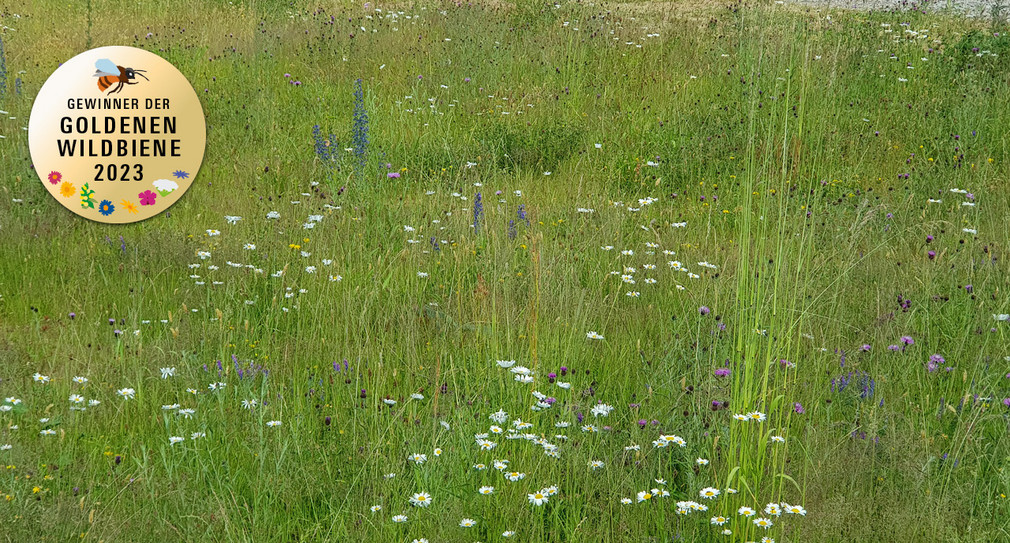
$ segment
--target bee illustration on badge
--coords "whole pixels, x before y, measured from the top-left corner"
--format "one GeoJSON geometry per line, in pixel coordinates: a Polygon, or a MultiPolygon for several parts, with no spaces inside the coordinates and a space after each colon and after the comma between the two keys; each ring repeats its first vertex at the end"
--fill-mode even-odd
{"type": "Polygon", "coordinates": [[[98,77],[98,88],[103,92],[114,85],[117,85],[109,94],[120,92],[125,85],[133,85],[139,82],[133,81],[138,75],[149,81],[149,79],[142,73],[147,70],[142,70],[119,66],[108,59],[101,59],[95,62],[96,70],[93,77],[98,77]]]}

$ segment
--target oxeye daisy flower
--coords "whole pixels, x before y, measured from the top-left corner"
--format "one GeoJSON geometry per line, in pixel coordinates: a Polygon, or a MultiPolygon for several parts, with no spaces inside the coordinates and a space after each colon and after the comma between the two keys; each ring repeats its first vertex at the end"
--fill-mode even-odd
{"type": "Polygon", "coordinates": [[[591,409],[591,413],[596,417],[607,417],[614,408],[613,406],[603,403],[601,403],[596,405],[591,409]]]}
{"type": "Polygon", "coordinates": [[[81,396],[77,394],[73,394],[69,397],[69,401],[74,404],[79,404],[77,405],[84,403],[84,397],[81,396]]]}
{"type": "Polygon", "coordinates": [[[753,516],[755,514],[755,510],[745,506],[738,508],[738,514],[747,517],[753,516]]]}
{"type": "Polygon", "coordinates": [[[782,511],[780,505],[775,503],[770,503],[766,505],[764,511],[766,515],[773,516],[780,516],[782,511]]]}
{"type": "Polygon", "coordinates": [[[604,462],[600,460],[592,460],[588,462],[588,466],[592,468],[594,470],[600,469],[604,467],[604,462]]]}
{"type": "Polygon", "coordinates": [[[751,420],[753,420],[758,422],[762,422],[766,420],[766,415],[763,413],[755,411],[747,414],[747,417],[751,420]]]}
{"type": "Polygon", "coordinates": [[[411,504],[417,507],[426,507],[430,505],[431,501],[431,497],[429,493],[423,491],[414,494],[409,500],[411,504]]]}
{"type": "Polygon", "coordinates": [[[721,516],[717,516],[710,519],[710,523],[713,525],[718,525],[720,526],[725,524],[728,520],[727,518],[721,516]]]}
{"type": "Polygon", "coordinates": [[[381,505],[374,505],[369,509],[374,513],[379,511],[382,509],[381,505]]]}
{"type": "Polygon", "coordinates": [[[408,518],[406,515],[396,515],[392,517],[392,521],[395,523],[402,523],[407,522],[408,518]]]}
{"type": "Polygon", "coordinates": [[[502,533],[502,537],[507,538],[513,537],[514,536],[516,532],[514,531],[509,530],[502,533]]]}
{"type": "Polygon", "coordinates": [[[469,528],[475,526],[476,522],[475,520],[469,518],[465,518],[463,519],[462,519],[459,525],[460,527],[469,528]]]}
{"type": "Polygon", "coordinates": [[[408,459],[414,461],[418,465],[423,464],[427,459],[426,454],[414,453],[409,456],[408,459]]]}
{"type": "Polygon", "coordinates": [[[673,438],[669,440],[681,447],[686,447],[686,441],[682,438],[679,436],[671,436],[673,438]]]}
{"type": "Polygon", "coordinates": [[[699,493],[700,497],[707,499],[712,499],[720,495],[720,490],[716,488],[711,487],[707,487],[700,490],[699,493]]]}
{"type": "Polygon", "coordinates": [[[780,443],[785,442],[785,438],[782,436],[775,435],[777,436],[771,436],[771,438],[770,438],[772,442],[780,443]]]}
{"type": "Polygon", "coordinates": [[[701,466],[709,464],[709,460],[701,458],[697,458],[696,461],[697,465],[703,465],[701,466]]]}
{"type": "Polygon", "coordinates": [[[50,382],[50,377],[48,376],[43,375],[39,373],[35,373],[33,376],[33,380],[38,383],[46,384],[50,382]]]}
{"type": "Polygon", "coordinates": [[[509,472],[504,476],[509,480],[513,482],[519,481],[525,477],[525,473],[517,472],[509,472]]]}
{"type": "Polygon", "coordinates": [[[492,486],[483,486],[478,489],[479,493],[483,495],[491,495],[494,491],[494,487],[492,486]]]}
{"type": "Polygon", "coordinates": [[[784,505],[785,512],[791,514],[797,514],[802,516],[806,516],[806,511],[802,506],[796,505],[784,505]]]}
{"type": "Polygon", "coordinates": [[[753,519],[752,521],[755,525],[766,529],[771,527],[773,525],[771,520],[763,517],[753,519]]]}
{"type": "Polygon", "coordinates": [[[267,426],[272,428],[274,427],[278,427],[282,425],[282,422],[278,420],[271,420],[273,421],[268,421],[266,424],[267,426]]]}
{"type": "Polygon", "coordinates": [[[124,388],[117,390],[117,394],[124,399],[133,399],[135,396],[135,390],[132,388],[124,388]]]}
{"type": "Polygon", "coordinates": [[[542,505],[548,501],[548,497],[540,491],[528,494],[528,499],[531,504],[539,506],[542,505]]]}
{"type": "Polygon", "coordinates": [[[440,448],[435,448],[433,452],[433,453],[436,457],[441,455],[442,453],[442,449],[440,448]]]}
{"type": "Polygon", "coordinates": [[[766,536],[765,536],[759,541],[762,543],[775,543],[775,541],[773,538],[766,536]]]}
{"type": "Polygon", "coordinates": [[[637,499],[638,503],[640,503],[644,501],[649,500],[652,498],[652,494],[650,492],[646,491],[640,491],[637,495],[637,499]]]}
{"type": "Polygon", "coordinates": [[[170,444],[171,445],[185,441],[184,440],[184,438],[179,436],[172,436],[169,438],[170,444]]]}

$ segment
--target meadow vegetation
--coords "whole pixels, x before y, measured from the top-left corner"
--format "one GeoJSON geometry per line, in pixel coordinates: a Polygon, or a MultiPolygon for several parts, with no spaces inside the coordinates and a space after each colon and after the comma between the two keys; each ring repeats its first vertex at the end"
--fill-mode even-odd
{"type": "Polygon", "coordinates": [[[850,12],[767,2],[325,2],[92,0],[83,2],[1,2],[0,181],[0,541],[647,541],[996,541],[1010,538],[1008,287],[1007,279],[1010,32],[1001,22],[912,9],[850,12]],[[168,213],[131,225],[100,225],[70,214],[47,194],[31,164],[25,127],[36,91],[60,62],[99,45],[131,45],[159,53],[185,73],[201,98],[208,126],[206,157],[191,189],[168,213]]]}

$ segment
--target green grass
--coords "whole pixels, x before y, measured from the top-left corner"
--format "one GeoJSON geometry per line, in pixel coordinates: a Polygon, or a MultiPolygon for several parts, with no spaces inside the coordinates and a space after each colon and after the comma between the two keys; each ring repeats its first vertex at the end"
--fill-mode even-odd
{"type": "Polygon", "coordinates": [[[820,12],[770,3],[713,5],[686,3],[439,3],[355,5],[266,2],[90,2],[0,3],[8,89],[0,101],[0,272],[0,398],[20,399],[1,415],[0,541],[502,541],[507,529],[516,541],[850,541],[995,541],[1007,538],[1009,501],[1006,323],[992,317],[1008,311],[1006,266],[1010,37],[991,21],[909,12],[820,12]],[[135,45],[165,56],[187,76],[201,98],[208,124],[206,157],[193,185],[170,212],[131,226],[101,225],[75,217],[46,194],[30,164],[25,126],[34,95],[56,66],[89,46],[135,45]],[[558,446],[559,459],[527,440],[490,435],[497,448],[483,453],[475,442],[499,409],[534,425],[527,430],[558,446]],[[362,78],[370,141],[364,171],[355,175],[352,134],[354,80],[362,78]],[[782,514],[766,532],[735,512],[743,505],[762,511],[769,501],[803,505],[807,516],[782,514]],[[313,125],[334,136],[339,159],[327,165],[314,152],[313,125]],[[511,360],[534,371],[533,384],[519,384],[496,360],[511,360]],[[542,507],[530,505],[526,495],[553,484],[559,491],[542,507]],[[510,483],[490,464],[504,458],[526,478],[510,483]],[[678,515],[676,501],[703,501],[710,511],[678,515]],[[534,390],[557,399],[551,408],[532,412],[534,390]],[[635,504],[637,492],[664,487],[671,495],[635,504]],[[681,435],[687,446],[653,447],[659,435],[681,435]],[[409,497],[424,490],[433,497],[430,508],[411,507],[409,497]],[[101,404],[71,412],[72,393],[101,404]],[[598,401],[615,407],[604,419],[589,414],[598,401]],[[732,415],[756,411],[768,420],[739,422],[732,415]],[[723,491],[711,502],[698,496],[704,486],[723,491]],[[926,368],[932,354],[944,357],[935,372],[926,368]],[[473,229],[477,192],[484,212],[473,229]],[[915,344],[891,351],[907,334],[915,344]]]}

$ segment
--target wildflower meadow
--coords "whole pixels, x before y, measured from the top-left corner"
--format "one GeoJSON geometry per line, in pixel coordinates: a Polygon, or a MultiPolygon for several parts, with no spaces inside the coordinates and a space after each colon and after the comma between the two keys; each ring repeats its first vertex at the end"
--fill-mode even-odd
{"type": "MultiPolygon", "coordinates": [[[[1007,244],[1010,237],[1010,28],[1000,8],[970,18],[934,1],[860,10],[772,1],[233,1],[0,1],[0,541],[597,542],[1010,541],[1010,311],[1007,244]],[[58,65],[87,48],[123,44],[157,53],[178,68],[195,88],[206,116],[207,151],[199,171],[175,171],[193,185],[168,211],[134,224],[101,224],[70,213],[49,195],[29,157],[27,125],[35,94],[58,65]]],[[[47,172],[67,197],[108,215],[137,209],[91,196],[87,181],[47,172]]]]}

